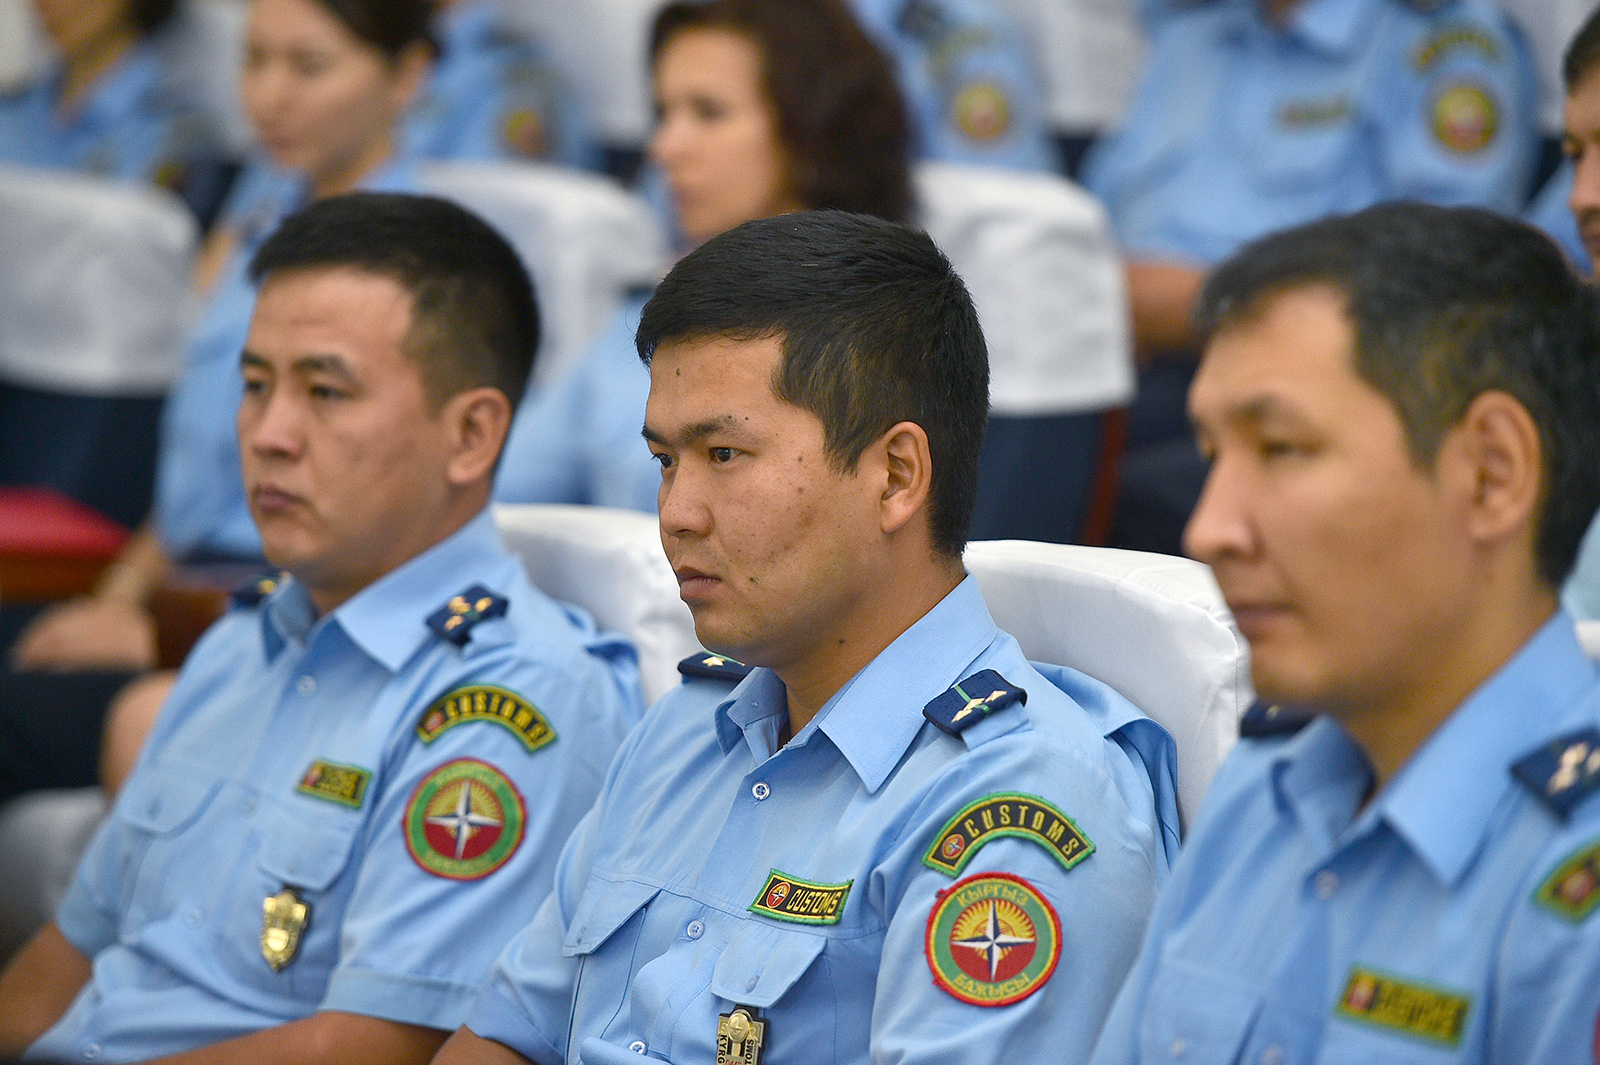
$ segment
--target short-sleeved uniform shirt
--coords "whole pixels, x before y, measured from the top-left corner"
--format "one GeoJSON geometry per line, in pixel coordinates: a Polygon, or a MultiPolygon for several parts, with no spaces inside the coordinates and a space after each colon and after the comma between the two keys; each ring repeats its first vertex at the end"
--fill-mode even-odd
{"type": "Polygon", "coordinates": [[[776,742],[787,712],[783,684],[760,668],[738,684],[694,677],[658,702],[618,755],[599,800],[563,852],[555,890],[530,927],[508,946],[467,1023],[470,1029],[539,1062],[716,1061],[720,1025],[742,1007],[766,1025],[764,1059],[770,1062],[962,1062],[1083,1058],[1126,966],[1177,835],[1169,761],[1157,756],[1170,739],[1111,690],[1070,671],[1055,671],[1060,688],[1028,665],[1013,639],[996,629],[970,577],[851,680],[781,749],[776,742]],[[1002,687],[986,669],[1028,694],[954,736],[924,717],[923,705],[965,682],[966,707],[994,698],[1002,687]]]}
{"type": "Polygon", "coordinates": [[[1053,165],[1043,114],[1041,90],[1019,30],[1004,11],[987,0],[854,0],[853,7],[866,32],[893,59],[917,140],[915,155],[925,159],[1020,169],[1047,170],[1053,165]]]}
{"type": "Polygon", "coordinates": [[[1373,777],[1367,760],[1342,727],[1324,715],[1292,735],[1243,739],[1218,773],[1157,905],[1141,953],[1106,1025],[1094,1065],[1165,1062],[1390,1063],[1586,1063],[1594,1060],[1600,981],[1600,798],[1581,799],[1600,769],[1600,671],[1577,647],[1571,617],[1559,612],[1517,655],[1464,702],[1363,809],[1373,777]]]}
{"type": "Polygon", "coordinates": [[[549,888],[560,846],[599,790],[611,754],[638,716],[639,691],[632,647],[539,593],[500,543],[487,510],[450,538],[404,564],[320,619],[301,585],[290,578],[254,607],[239,607],[214,626],[192,652],[131,777],[76,874],[56,921],[67,940],[95,962],[93,976],[62,1019],[29,1050],[32,1056],[61,1061],[131,1061],[175,1053],[332,1009],[444,1029],[457,1027],[501,946],[527,922],[549,888]]]}
{"type": "MultiPolygon", "coordinates": [[[[235,233],[238,241],[217,278],[186,340],[183,366],[166,399],[161,417],[153,514],[160,539],[170,557],[212,556],[255,558],[261,555],[260,539],[245,499],[235,421],[244,386],[239,362],[254,310],[256,291],[248,276],[248,262],[281,221],[310,202],[306,178],[258,160],[242,173],[217,225],[235,233]]],[[[360,186],[369,191],[420,192],[419,178],[413,166],[392,163],[372,173],[360,186]]]]}
{"type": "Polygon", "coordinates": [[[493,0],[462,0],[441,12],[435,27],[441,53],[424,90],[401,123],[402,156],[411,159],[518,159],[587,167],[598,166],[598,150],[591,126],[574,90],[534,39],[509,29],[493,0]]]}
{"type": "Polygon", "coordinates": [[[1397,198],[1448,205],[1475,204],[1515,214],[1522,208],[1536,143],[1536,85],[1525,47],[1492,0],[1446,0],[1434,4],[1401,0],[1300,0],[1282,27],[1266,21],[1260,0],[1208,0],[1154,19],[1145,75],[1123,127],[1092,150],[1084,183],[1105,202],[1121,244],[1132,257],[1211,264],[1265,233],[1397,198]]]}

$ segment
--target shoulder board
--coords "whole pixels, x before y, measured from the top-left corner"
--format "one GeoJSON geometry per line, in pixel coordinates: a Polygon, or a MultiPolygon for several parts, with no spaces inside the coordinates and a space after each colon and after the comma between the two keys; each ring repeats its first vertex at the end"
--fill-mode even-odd
{"type": "Polygon", "coordinates": [[[923,710],[924,716],[942,731],[954,736],[1014,703],[1026,704],[1027,694],[1025,690],[1013,686],[995,670],[983,670],[964,679],[928,703],[923,710]]]}
{"type": "Polygon", "coordinates": [[[907,0],[900,8],[895,19],[896,28],[908,37],[926,43],[935,41],[946,35],[949,18],[937,0],[907,0]]]}
{"type": "Polygon", "coordinates": [[[237,608],[249,608],[257,606],[276,590],[284,577],[281,573],[253,578],[236,587],[230,594],[230,603],[237,608]]]}
{"type": "Polygon", "coordinates": [[[748,675],[752,667],[725,656],[702,652],[687,657],[678,664],[678,671],[686,677],[697,677],[738,682],[748,675]]]}
{"type": "Polygon", "coordinates": [[[1271,705],[1258,701],[1249,710],[1240,721],[1239,733],[1242,738],[1257,738],[1295,734],[1311,721],[1312,717],[1293,713],[1277,705],[1271,705]]]}
{"type": "Polygon", "coordinates": [[[1511,768],[1512,775],[1526,787],[1560,819],[1564,821],[1581,802],[1600,787],[1600,731],[1591,726],[1558,738],[1518,760],[1511,768]]]}
{"type": "Polygon", "coordinates": [[[491,592],[481,585],[475,584],[452,598],[442,607],[427,617],[425,624],[440,637],[458,646],[463,646],[469,641],[471,630],[480,622],[505,615],[509,604],[508,600],[491,592]]]}
{"type": "Polygon", "coordinates": [[[1451,0],[1404,0],[1405,5],[1422,14],[1429,14],[1446,5],[1451,0]]]}

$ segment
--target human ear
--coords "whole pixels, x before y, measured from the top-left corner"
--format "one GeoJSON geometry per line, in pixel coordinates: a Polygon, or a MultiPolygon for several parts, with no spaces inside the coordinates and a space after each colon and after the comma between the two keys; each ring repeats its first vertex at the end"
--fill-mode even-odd
{"type": "Polygon", "coordinates": [[[427,78],[433,62],[433,56],[428,46],[419,41],[413,41],[405,47],[393,61],[392,68],[394,72],[392,97],[395,105],[396,114],[403,112],[414,102],[427,78]]]}
{"type": "Polygon", "coordinates": [[[509,400],[498,388],[483,386],[458,393],[446,401],[440,413],[450,454],[446,469],[448,479],[453,486],[467,486],[481,479],[487,480],[491,477],[510,425],[512,412],[509,400]]]}
{"type": "Polygon", "coordinates": [[[1491,389],[1476,397],[1449,438],[1469,474],[1468,533],[1482,544],[1503,541],[1526,527],[1531,541],[1537,521],[1544,472],[1543,450],[1535,421],[1522,403],[1506,392],[1491,389]]]}
{"type": "Polygon", "coordinates": [[[885,533],[892,533],[904,527],[916,515],[924,510],[931,490],[932,465],[930,445],[925,430],[914,422],[901,422],[891,427],[872,447],[883,457],[884,481],[879,503],[881,527],[885,533]]]}

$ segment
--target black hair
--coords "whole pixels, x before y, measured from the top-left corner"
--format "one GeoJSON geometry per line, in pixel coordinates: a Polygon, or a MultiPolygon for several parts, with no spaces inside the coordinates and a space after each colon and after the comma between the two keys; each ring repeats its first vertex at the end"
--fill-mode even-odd
{"type": "Polygon", "coordinates": [[[1217,268],[1202,289],[1196,317],[1204,334],[1249,321],[1275,294],[1321,284],[1342,293],[1353,330],[1353,369],[1396,407],[1415,466],[1431,469],[1443,441],[1478,395],[1491,390],[1506,392],[1526,408],[1538,429],[1542,459],[1542,502],[1536,530],[1535,556],[1541,578],[1558,587],[1572,569],[1581,540],[1600,502],[1600,294],[1571,270],[1558,247],[1537,229],[1485,210],[1395,203],[1282,231],[1253,242],[1217,268]]]}
{"type": "Polygon", "coordinates": [[[435,197],[373,192],[356,192],[322,199],[285,220],[256,253],[249,266],[251,280],[258,285],[278,271],[350,267],[393,279],[412,296],[412,322],[405,341],[406,353],[421,364],[423,380],[435,407],[462,390],[487,385],[501,389],[515,410],[531,371],[540,329],[532,282],[516,252],[491,226],[458,205],[435,197]]]}
{"type": "Polygon", "coordinates": [[[128,18],[140,36],[146,36],[160,29],[174,17],[178,8],[178,0],[131,0],[128,11],[128,18]]]}
{"type": "Polygon", "coordinates": [[[435,10],[430,0],[316,0],[361,41],[380,51],[391,64],[397,62],[409,46],[422,42],[435,56],[439,50],[430,30],[435,10]]]}
{"type": "Polygon", "coordinates": [[[1570,43],[1564,55],[1563,72],[1566,92],[1571,95],[1600,62],[1600,6],[1597,7],[1585,21],[1570,43]]]}
{"type": "Polygon", "coordinates": [[[837,470],[853,469],[866,447],[900,421],[914,422],[927,432],[933,463],[928,526],[935,549],[959,557],[970,525],[988,403],[988,356],[977,316],[964,283],[926,233],[871,216],[833,211],[805,211],[745,223],[711,240],[681,260],[660,284],[643,312],[635,343],[646,364],[661,344],[719,337],[741,340],[778,337],[783,355],[772,385],[777,398],[815,413],[822,423],[827,454],[837,470]]]}

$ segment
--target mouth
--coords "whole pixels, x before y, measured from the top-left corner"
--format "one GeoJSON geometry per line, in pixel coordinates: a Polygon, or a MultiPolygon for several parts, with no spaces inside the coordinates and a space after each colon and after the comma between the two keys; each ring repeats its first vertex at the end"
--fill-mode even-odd
{"type": "Polygon", "coordinates": [[[674,573],[680,587],[680,598],[687,603],[691,603],[708,595],[721,581],[717,577],[692,567],[682,566],[674,568],[674,573]]]}
{"type": "Polygon", "coordinates": [[[298,496],[270,483],[262,483],[252,487],[250,491],[251,507],[255,514],[262,517],[284,514],[303,504],[304,500],[298,496]]]}
{"type": "Polygon", "coordinates": [[[1273,626],[1281,622],[1290,612],[1285,604],[1267,601],[1241,601],[1227,600],[1227,604],[1242,635],[1252,642],[1269,634],[1273,626]]]}

